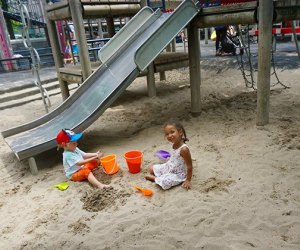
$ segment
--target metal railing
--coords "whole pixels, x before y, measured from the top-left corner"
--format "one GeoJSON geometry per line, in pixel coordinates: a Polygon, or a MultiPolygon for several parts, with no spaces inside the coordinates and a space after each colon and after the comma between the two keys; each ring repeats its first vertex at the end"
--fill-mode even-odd
{"type": "MultiPolygon", "coordinates": [[[[15,55],[17,55],[16,57],[8,59],[0,59],[0,73],[3,73],[8,72],[7,67],[10,63],[8,62],[12,62],[14,66],[12,70],[10,71],[15,71],[28,70],[32,69],[32,61],[31,57],[28,52],[27,54],[28,51],[15,51],[15,55]]],[[[51,66],[55,65],[54,63],[53,54],[50,52],[47,53],[39,54],[41,67],[51,66]]],[[[41,50],[43,49],[37,49],[37,51],[41,50]]]]}

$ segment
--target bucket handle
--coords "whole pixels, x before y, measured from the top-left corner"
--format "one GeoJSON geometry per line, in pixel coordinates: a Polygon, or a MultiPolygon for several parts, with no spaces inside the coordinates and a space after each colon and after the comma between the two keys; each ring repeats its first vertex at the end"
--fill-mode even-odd
{"type": "Polygon", "coordinates": [[[102,166],[104,173],[109,175],[112,174],[116,167],[117,162],[115,159],[114,165],[111,171],[110,172],[106,172],[105,168],[102,166]]]}

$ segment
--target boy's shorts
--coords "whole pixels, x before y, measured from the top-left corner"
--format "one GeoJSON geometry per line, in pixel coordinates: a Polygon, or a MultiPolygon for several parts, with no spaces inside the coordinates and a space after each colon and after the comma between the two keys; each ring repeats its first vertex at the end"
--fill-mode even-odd
{"type": "Polygon", "coordinates": [[[86,180],[91,171],[97,167],[98,165],[98,161],[94,160],[84,165],[84,167],[79,170],[72,175],[71,180],[74,181],[79,181],[86,180]]]}

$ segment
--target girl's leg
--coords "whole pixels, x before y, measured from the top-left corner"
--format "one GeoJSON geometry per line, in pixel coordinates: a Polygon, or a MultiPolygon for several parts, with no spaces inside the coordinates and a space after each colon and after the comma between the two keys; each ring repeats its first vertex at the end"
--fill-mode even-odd
{"type": "Polygon", "coordinates": [[[153,175],[149,175],[145,176],[145,179],[150,181],[155,182],[155,178],[157,178],[153,175]]]}
{"type": "Polygon", "coordinates": [[[149,171],[150,174],[153,175],[154,175],[153,166],[150,166],[149,171]]]}
{"type": "Polygon", "coordinates": [[[88,178],[88,180],[92,185],[97,187],[100,188],[111,187],[108,185],[106,185],[99,182],[95,177],[91,171],[90,174],[89,173],[87,180],[88,178]]]}
{"type": "Polygon", "coordinates": [[[154,174],[153,167],[152,165],[149,169],[149,175],[145,176],[145,179],[153,182],[155,181],[155,175],[154,174]]]}

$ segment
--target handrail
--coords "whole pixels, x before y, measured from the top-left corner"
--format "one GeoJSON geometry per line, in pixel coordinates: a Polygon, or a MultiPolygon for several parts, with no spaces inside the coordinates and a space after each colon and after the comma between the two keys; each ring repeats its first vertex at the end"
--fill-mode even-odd
{"type": "Polygon", "coordinates": [[[29,50],[31,58],[32,71],[34,80],[34,83],[40,90],[46,113],[50,112],[49,111],[48,109],[51,105],[49,95],[47,91],[42,85],[39,73],[40,65],[40,58],[38,53],[36,49],[32,47],[31,41],[29,37],[29,30],[31,26],[30,17],[28,10],[26,6],[27,5],[21,4],[19,2],[20,13],[23,25],[23,43],[25,47],[29,50]]]}

